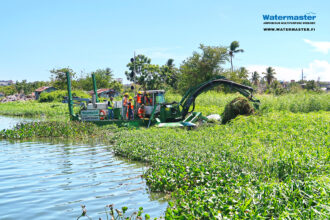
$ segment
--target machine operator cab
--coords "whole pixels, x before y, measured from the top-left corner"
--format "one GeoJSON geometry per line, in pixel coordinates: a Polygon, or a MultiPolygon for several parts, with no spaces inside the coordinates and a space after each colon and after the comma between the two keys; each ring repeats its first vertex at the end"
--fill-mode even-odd
{"type": "Polygon", "coordinates": [[[165,91],[163,90],[149,90],[145,91],[141,91],[139,92],[135,101],[136,104],[137,102],[137,107],[138,109],[140,104],[144,104],[145,113],[147,117],[150,117],[152,113],[154,108],[156,107],[155,112],[156,113],[160,112],[160,105],[164,103],[165,103],[165,91]],[[140,98],[141,102],[138,101],[138,96],[140,96],[140,98]]]}

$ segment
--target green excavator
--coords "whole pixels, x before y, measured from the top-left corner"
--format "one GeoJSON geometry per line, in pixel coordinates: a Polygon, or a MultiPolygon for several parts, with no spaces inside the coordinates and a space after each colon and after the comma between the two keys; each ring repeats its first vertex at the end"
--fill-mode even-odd
{"type": "MultiPolygon", "coordinates": [[[[209,118],[203,116],[201,112],[194,112],[196,99],[200,94],[220,85],[228,87],[240,93],[248,99],[253,105],[256,110],[261,102],[253,97],[253,88],[230,81],[223,76],[219,76],[191,88],[187,91],[179,102],[165,103],[165,90],[152,90],[142,91],[141,94],[148,95],[152,101],[145,105],[145,117],[141,118],[138,117],[137,113],[139,105],[134,105],[134,116],[132,120],[125,119],[126,114],[123,110],[123,105],[122,101],[114,101],[114,106],[113,110],[114,114],[114,119],[107,119],[107,102],[100,102],[97,95],[97,89],[95,75],[92,73],[93,86],[94,94],[91,100],[83,99],[87,103],[83,105],[82,104],[78,114],[74,114],[73,107],[74,101],[79,101],[79,99],[73,100],[71,92],[71,82],[70,75],[67,71],[68,102],[69,110],[71,120],[76,120],[81,121],[92,122],[100,125],[115,124],[119,126],[138,127],[143,126],[148,127],[152,126],[163,127],[195,127],[197,121],[202,121],[207,122],[209,118]]],[[[136,97],[134,97],[134,103],[137,103],[136,97]]]]}

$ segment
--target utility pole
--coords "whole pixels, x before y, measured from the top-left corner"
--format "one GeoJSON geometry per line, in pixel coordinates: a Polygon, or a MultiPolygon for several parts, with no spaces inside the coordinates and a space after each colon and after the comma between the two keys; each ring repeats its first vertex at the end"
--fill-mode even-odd
{"type": "Polygon", "coordinates": [[[136,54],[134,50],[134,78],[133,83],[134,81],[134,95],[136,96],[137,95],[136,92],[136,83],[135,79],[136,75],[136,54]]]}
{"type": "Polygon", "coordinates": [[[302,76],[301,81],[303,82],[304,79],[303,70],[302,68],[302,76]]]}

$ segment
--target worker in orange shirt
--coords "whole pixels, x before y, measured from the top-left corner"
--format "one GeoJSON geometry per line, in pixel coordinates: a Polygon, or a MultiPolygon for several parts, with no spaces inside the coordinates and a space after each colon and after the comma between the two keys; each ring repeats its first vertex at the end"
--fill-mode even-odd
{"type": "Polygon", "coordinates": [[[139,91],[136,97],[136,101],[137,103],[136,104],[138,109],[140,107],[142,103],[143,95],[141,91],[139,91]]]}
{"type": "Polygon", "coordinates": [[[137,95],[137,103],[142,104],[142,93],[140,90],[137,95]]]}
{"type": "Polygon", "coordinates": [[[140,108],[138,110],[138,117],[142,118],[141,119],[145,118],[145,113],[144,104],[142,104],[140,108]]]}
{"type": "Polygon", "coordinates": [[[129,97],[129,101],[127,103],[127,111],[126,116],[128,120],[134,120],[134,105],[132,97],[129,97]]]}

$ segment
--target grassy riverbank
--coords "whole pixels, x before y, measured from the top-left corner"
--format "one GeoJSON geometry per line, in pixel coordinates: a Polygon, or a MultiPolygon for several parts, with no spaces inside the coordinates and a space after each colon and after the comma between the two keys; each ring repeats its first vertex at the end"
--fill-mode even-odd
{"type": "MultiPolygon", "coordinates": [[[[266,95],[259,95],[255,96],[261,101],[260,111],[261,113],[281,111],[294,112],[303,112],[305,113],[323,110],[324,111],[330,111],[330,94],[326,93],[321,93],[321,94],[309,92],[302,92],[295,94],[288,94],[280,96],[266,95]]],[[[69,117],[67,104],[58,102],[44,103],[40,103],[36,101],[27,101],[25,102],[18,102],[0,103],[0,115],[31,117],[41,117],[52,118],[58,120],[67,120],[69,117]]],[[[212,91],[199,95],[196,101],[196,111],[199,111],[206,115],[218,113],[219,115],[223,112],[225,105],[238,96],[238,93],[230,94],[219,93],[212,91]]],[[[167,94],[166,97],[167,102],[180,101],[182,95],[174,94],[167,94]]],[[[75,107],[75,111],[79,111],[79,107],[75,107]]]]}
{"type": "MultiPolygon", "coordinates": [[[[292,113],[302,112],[306,113],[309,112],[313,112],[322,110],[325,111],[330,111],[330,94],[328,93],[302,92],[298,93],[292,94],[287,94],[279,96],[269,95],[265,94],[261,95],[256,95],[256,98],[261,100],[260,113],[272,112],[281,111],[294,112],[292,113]]],[[[204,115],[215,114],[215,113],[220,114],[222,113],[227,103],[240,95],[236,93],[230,94],[218,93],[213,91],[209,91],[200,95],[196,100],[196,111],[201,111],[204,115]]],[[[175,101],[180,102],[181,96],[176,94],[167,94],[165,99],[169,102],[175,101]]]]}
{"type": "MultiPolygon", "coordinates": [[[[23,101],[21,102],[16,102],[0,103],[0,115],[12,116],[27,117],[37,118],[44,117],[48,119],[49,120],[50,119],[58,121],[60,121],[69,120],[68,105],[64,103],[55,102],[49,103],[40,103],[36,101],[23,101]]],[[[78,108],[78,107],[74,108],[77,112],[78,108]]]]}
{"type": "MultiPolygon", "coordinates": [[[[157,128],[133,130],[116,128],[112,126],[104,127],[98,127],[91,123],[63,122],[48,122],[30,123],[18,126],[14,129],[0,132],[0,138],[12,139],[37,137],[98,138],[105,144],[111,145],[115,154],[134,160],[142,161],[148,163],[150,168],[146,172],[144,176],[151,190],[172,193],[174,201],[170,203],[165,215],[167,219],[202,219],[217,218],[240,219],[269,219],[273,218],[310,219],[326,219],[330,214],[329,208],[330,194],[330,164],[329,133],[330,127],[329,94],[303,93],[299,95],[287,95],[276,97],[264,95],[258,97],[262,103],[259,114],[247,117],[241,116],[226,125],[210,124],[189,131],[184,129],[161,129],[157,128]]],[[[213,113],[216,109],[220,114],[226,103],[238,95],[224,95],[210,92],[200,96],[197,100],[196,110],[204,110],[204,114],[213,113]]],[[[169,95],[168,99],[179,100],[175,95],[169,95]]]]}

